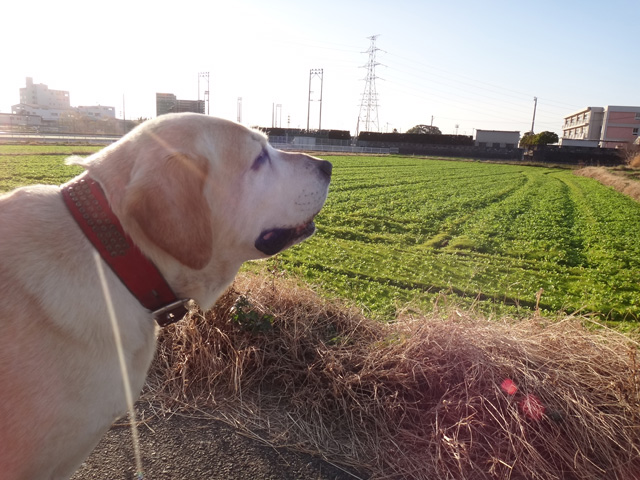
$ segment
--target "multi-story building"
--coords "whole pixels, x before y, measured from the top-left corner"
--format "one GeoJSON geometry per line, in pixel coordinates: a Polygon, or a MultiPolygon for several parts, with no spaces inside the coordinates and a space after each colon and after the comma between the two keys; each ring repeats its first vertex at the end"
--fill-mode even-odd
{"type": "Polygon", "coordinates": [[[177,99],[174,94],[166,93],[156,93],[156,115],[159,116],[165,114],[174,112],[175,106],[177,99]]]}
{"type": "Polygon", "coordinates": [[[71,108],[70,105],[69,91],[55,90],[50,90],[46,84],[34,84],[32,77],[26,77],[26,87],[20,89],[20,104],[36,105],[53,109],[60,109],[62,110],[71,108]]]}
{"type": "Polygon", "coordinates": [[[633,144],[639,135],[640,123],[640,106],[606,106],[603,120],[602,133],[599,146],[613,148],[623,146],[627,144],[633,144]]]}
{"type": "Polygon", "coordinates": [[[156,93],[156,115],[158,116],[169,113],[187,112],[191,112],[204,114],[205,110],[205,104],[204,100],[178,100],[174,94],[166,93],[156,93]]]}
{"type": "Polygon", "coordinates": [[[609,106],[605,107],[587,107],[564,117],[563,132],[561,145],[597,145],[604,148],[613,148],[633,143],[638,137],[640,125],[640,107],[626,106],[609,106]]]}
{"type": "Polygon", "coordinates": [[[574,140],[593,141],[599,141],[601,133],[604,108],[600,107],[587,107],[565,117],[564,119],[562,139],[574,140]]]}
{"type": "Polygon", "coordinates": [[[26,87],[20,89],[20,103],[12,106],[12,114],[17,115],[27,115],[40,117],[43,122],[56,122],[66,116],[76,113],[94,120],[102,120],[115,119],[115,108],[108,106],[88,106],[72,107],[70,104],[70,96],[68,91],[49,89],[47,85],[43,84],[34,84],[32,77],[26,77],[26,87]]]}

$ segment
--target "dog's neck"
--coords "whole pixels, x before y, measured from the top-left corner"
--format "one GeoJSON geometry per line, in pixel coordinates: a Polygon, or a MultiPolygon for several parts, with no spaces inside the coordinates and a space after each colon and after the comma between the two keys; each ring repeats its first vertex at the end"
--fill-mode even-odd
{"type": "Polygon", "coordinates": [[[162,327],[181,320],[188,311],[186,305],[188,300],[178,299],[157,268],[139,249],[124,231],[120,222],[111,209],[100,185],[85,173],[62,187],[62,194],[66,205],[76,222],[103,259],[122,282],[144,307],[151,311],[156,322],[162,327]]]}

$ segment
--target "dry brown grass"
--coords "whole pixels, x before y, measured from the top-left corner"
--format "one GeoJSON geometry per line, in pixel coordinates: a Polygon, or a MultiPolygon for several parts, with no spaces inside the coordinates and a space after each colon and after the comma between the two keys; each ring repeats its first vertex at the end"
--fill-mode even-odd
{"type": "Polygon", "coordinates": [[[640,168],[640,153],[631,158],[629,162],[629,165],[631,168],[638,169],[640,168]]]}
{"type": "MultiPolygon", "coordinates": [[[[578,175],[593,178],[605,185],[613,187],[616,190],[632,198],[637,201],[640,201],[640,181],[630,179],[622,175],[618,175],[603,167],[586,167],[573,172],[578,175]]],[[[640,167],[640,160],[637,165],[640,167]]]]}
{"type": "Polygon", "coordinates": [[[292,446],[359,469],[378,479],[640,479],[640,369],[637,362],[638,344],[626,336],[604,329],[589,331],[582,326],[586,319],[570,317],[551,322],[537,317],[522,321],[494,320],[452,309],[418,318],[406,316],[389,325],[366,319],[359,311],[325,300],[288,280],[242,275],[210,313],[192,313],[190,318],[164,330],[149,382],[153,393],[167,408],[214,407],[246,428],[267,433],[273,443],[292,446]],[[502,382],[507,378],[516,383],[517,392],[502,382]]]}

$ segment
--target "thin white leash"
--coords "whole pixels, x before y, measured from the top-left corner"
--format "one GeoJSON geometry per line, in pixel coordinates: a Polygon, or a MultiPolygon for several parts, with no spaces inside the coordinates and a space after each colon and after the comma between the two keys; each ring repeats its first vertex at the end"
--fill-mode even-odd
{"type": "Polygon", "coordinates": [[[136,413],[134,409],[133,400],[129,376],[126,365],[120,332],[111,297],[107,284],[102,265],[102,261],[99,253],[95,251],[94,256],[102,286],[103,292],[109,315],[114,335],[124,387],[125,395],[128,408],[136,466],[136,480],[144,480],[139,441],[139,435],[137,425],[136,413]]]}

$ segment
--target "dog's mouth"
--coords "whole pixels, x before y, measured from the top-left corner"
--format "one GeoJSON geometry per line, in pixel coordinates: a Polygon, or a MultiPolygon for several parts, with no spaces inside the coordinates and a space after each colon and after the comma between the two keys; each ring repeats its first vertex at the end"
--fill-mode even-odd
{"type": "Polygon", "coordinates": [[[279,252],[296,244],[301,242],[312,235],[315,231],[315,224],[312,218],[311,220],[295,227],[287,228],[276,228],[265,230],[261,233],[255,242],[255,247],[261,252],[267,255],[274,255],[279,252]]]}

